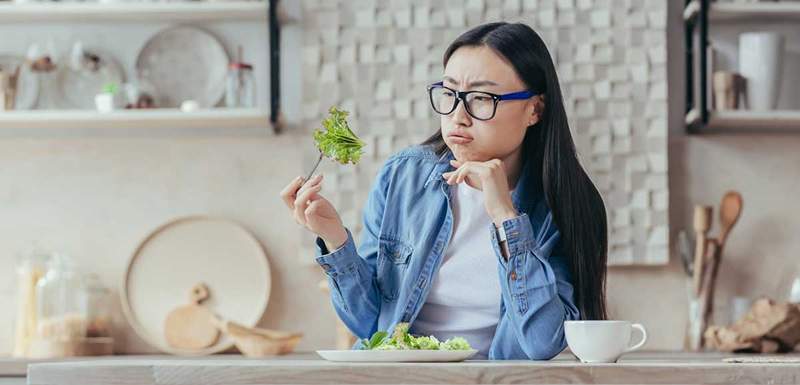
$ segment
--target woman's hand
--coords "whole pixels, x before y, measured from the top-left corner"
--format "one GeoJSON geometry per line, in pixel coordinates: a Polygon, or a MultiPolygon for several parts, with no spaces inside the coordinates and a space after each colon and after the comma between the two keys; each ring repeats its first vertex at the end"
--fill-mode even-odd
{"type": "Polygon", "coordinates": [[[457,170],[443,173],[442,176],[449,185],[465,182],[484,192],[485,206],[488,214],[492,219],[496,226],[502,226],[503,221],[516,217],[518,214],[513,204],[508,184],[508,179],[502,161],[498,159],[494,159],[484,162],[469,161],[463,162],[455,160],[449,161],[457,170]]]}
{"type": "Polygon", "coordinates": [[[322,187],[322,175],[320,174],[310,179],[307,183],[303,184],[303,177],[297,177],[281,191],[280,195],[283,201],[292,212],[296,222],[300,224],[324,240],[330,252],[345,244],[348,236],[337,211],[330,202],[319,194],[322,187]]]}

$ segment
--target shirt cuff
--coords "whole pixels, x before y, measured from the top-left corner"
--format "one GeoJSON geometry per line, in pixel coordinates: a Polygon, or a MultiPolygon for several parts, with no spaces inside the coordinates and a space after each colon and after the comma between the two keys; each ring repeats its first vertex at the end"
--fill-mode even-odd
{"type": "MultiPolygon", "coordinates": [[[[535,239],[532,227],[527,212],[516,217],[503,221],[502,225],[507,237],[506,242],[509,252],[509,259],[515,256],[526,252],[533,247],[535,243],[535,239]]],[[[491,233],[493,246],[498,255],[502,257],[502,249],[495,226],[492,222],[491,227],[491,233]]]]}
{"type": "Polygon", "coordinates": [[[360,259],[357,253],[355,243],[349,229],[346,229],[347,235],[347,239],[344,244],[334,251],[330,252],[324,242],[320,237],[316,237],[317,255],[316,262],[321,266],[325,273],[333,277],[347,271],[353,271],[350,267],[360,259]]]}

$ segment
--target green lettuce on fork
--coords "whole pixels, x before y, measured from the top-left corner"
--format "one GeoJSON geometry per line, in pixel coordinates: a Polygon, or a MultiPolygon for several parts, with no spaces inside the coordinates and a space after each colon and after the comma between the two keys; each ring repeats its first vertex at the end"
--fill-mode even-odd
{"type": "Polygon", "coordinates": [[[472,348],[464,338],[460,337],[455,337],[442,342],[433,336],[422,336],[416,337],[408,333],[409,323],[398,323],[391,335],[385,331],[377,331],[371,338],[361,340],[361,350],[471,350],[472,348]]]}
{"type": "Polygon", "coordinates": [[[307,182],[311,177],[324,157],[330,158],[342,164],[350,163],[354,164],[358,163],[363,152],[363,148],[366,144],[356,136],[349,126],[346,119],[349,113],[334,106],[329,109],[329,115],[322,121],[323,129],[316,129],[313,135],[316,145],[320,153],[317,161],[311,171],[305,179],[307,182]]]}

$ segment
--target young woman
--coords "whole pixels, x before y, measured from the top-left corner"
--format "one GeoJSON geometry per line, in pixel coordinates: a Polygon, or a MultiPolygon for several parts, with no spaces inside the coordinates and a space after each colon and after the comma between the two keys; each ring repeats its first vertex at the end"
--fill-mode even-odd
{"type": "Polygon", "coordinates": [[[567,120],[555,67],[544,43],[535,31],[523,24],[494,23],[477,26],[458,37],[445,51],[443,79],[427,87],[432,109],[441,115],[440,130],[420,145],[403,150],[387,160],[378,175],[365,206],[363,235],[358,249],[331,203],[321,195],[322,175],[305,182],[298,176],[280,194],[298,222],[317,235],[318,262],[328,275],[335,312],[358,338],[367,338],[378,330],[390,331],[398,322],[409,322],[412,335],[434,335],[440,340],[460,335],[489,359],[549,359],[565,349],[564,320],[606,319],[605,294],[607,243],[606,213],[602,199],[578,161],[567,120]]]}

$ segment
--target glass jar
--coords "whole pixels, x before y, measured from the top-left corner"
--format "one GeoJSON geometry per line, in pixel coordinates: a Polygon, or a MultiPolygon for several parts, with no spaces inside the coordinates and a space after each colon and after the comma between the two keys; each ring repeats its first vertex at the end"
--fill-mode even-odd
{"type": "Polygon", "coordinates": [[[86,274],[87,316],[87,322],[86,335],[88,338],[97,337],[112,337],[112,298],[110,289],[103,285],[99,278],[96,274],[86,274]]]}
{"type": "Polygon", "coordinates": [[[59,254],[54,254],[49,261],[46,275],[38,281],[37,288],[38,316],[37,320],[36,339],[51,339],[60,341],[81,339],[86,337],[87,323],[87,303],[86,288],[71,259],[67,255],[59,254]]]}
{"type": "Polygon", "coordinates": [[[255,106],[255,84],[252,65],[239,62],[235,62],[230,64],[227,78],[225,102],[226,106],[230,108],[251,108],[255,106]]]}
{"type": "Polygon", "coordinates": [[[17,299],[16,303],[17,309],[15,325],[15,334],[14,341],[13,356],[18,357],[27,357],[29,352],[30,342],[36,333],[38,304],[37,306],[37,283],[45,274],[47,263],[48,253],[38,250],[34,250],[21,258],[18,262],[17,269],[17,299]]]}

